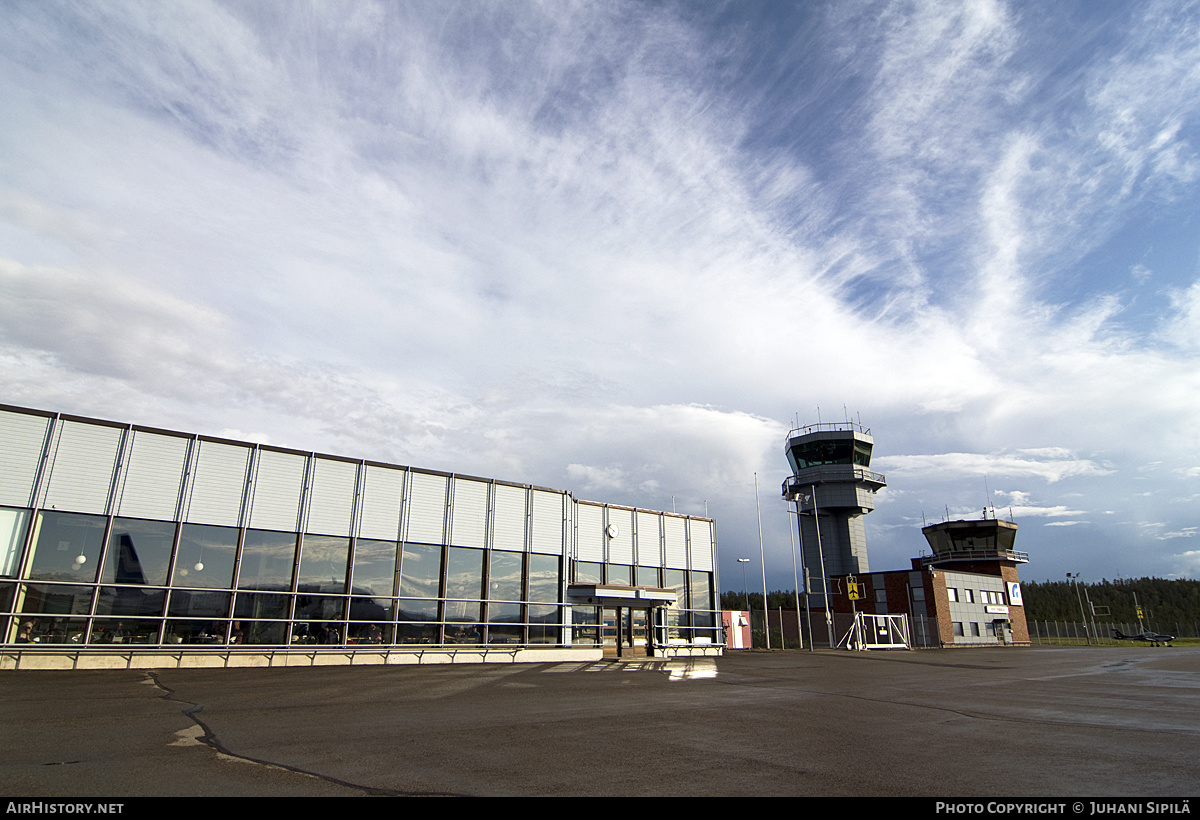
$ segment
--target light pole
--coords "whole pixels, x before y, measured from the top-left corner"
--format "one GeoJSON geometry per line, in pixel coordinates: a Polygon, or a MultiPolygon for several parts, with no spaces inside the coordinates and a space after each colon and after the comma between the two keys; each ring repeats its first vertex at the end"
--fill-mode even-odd
{"type": "Polygon", "coordinates": [[[1087,616],[1083,604],[1079,588],[1078,578],[1081,576],[1078,572],[1073,574],[1068,572],[1066,576],[1075,586],[1082,617],[1084,622],[1085,632],[1085,638],[1087,645],[1091,645],[1090,634],[1088,629],[1087,616]]]}

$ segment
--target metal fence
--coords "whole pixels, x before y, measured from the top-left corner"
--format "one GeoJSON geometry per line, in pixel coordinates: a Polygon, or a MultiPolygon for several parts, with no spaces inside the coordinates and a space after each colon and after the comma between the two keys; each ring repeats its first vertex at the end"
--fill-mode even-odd
{"type": "Polygon", "coordinates": [[[1127,636],[1135,636],[1146,630],[1182,638],[1195,638],[1200,636],[1200,623],[1148,624],[1144,627],[1135,624],[1106,622],[1040,621],[1031,621],[1027,623],[1032,644],[1083,645],[1116,645],[1124,642],[1114,637],[1114,629],[1127,636]]]}

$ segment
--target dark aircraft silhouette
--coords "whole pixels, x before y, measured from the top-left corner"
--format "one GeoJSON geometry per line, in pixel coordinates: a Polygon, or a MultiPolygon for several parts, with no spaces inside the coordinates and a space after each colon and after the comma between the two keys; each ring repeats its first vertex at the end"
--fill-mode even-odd
{"type": "Polygon", "coordinates": [[[1170,642],[1177,638],[1173,636],[1157,633],[1147,630],[1137,635],[1126,635],[1113,628],[1114,638],[1121,640],[1130,640],[1143,641],[1155,646],[1161,645],[1170,646],[1170,642]]]}

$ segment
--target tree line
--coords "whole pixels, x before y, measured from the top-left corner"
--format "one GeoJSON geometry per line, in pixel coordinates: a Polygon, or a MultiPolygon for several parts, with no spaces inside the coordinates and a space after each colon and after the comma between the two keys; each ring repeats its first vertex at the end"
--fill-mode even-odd
{"type": "MultiPolygon", "coordinates": [[[[1133,623],[1137,621],[1134,599],[1135,594],[1148,620],[1163,624],[1200,622],[1200,581],[1188,579],[1168,579],[1146,577],[1135,579],[1104,580],[1094,583],[1079,583],[1077,592],[1075,584],[1068,581],[1021,581],[1026,619],[1042,621],[1077,621],[1089,619],[1088,601],[1097,608],[1108,607],[1109,614],[1095,616],[1106,621],[1133,623]]],[[[731,610],[763,610],[763,597],[762,593],[726,591],[720,595],[721,608],[731,610]]],[[[796,598],[793,590],[778,590],[767,593],[767,605],[772,610],[794,610],[796,598]]]]}
{"type": "Polygon", "coordinates": [[[1200,619],[1200,581],[1188,579],[1168,579],[1146,577],[1134,579],[1104,580],[1099,582],[1075,584],[1069,581],[1021,582],[1026,619],[1044,621],[1079,621],[1092,618],[1087,603],[1097,608],[1108,607],[1109,614],[1095,616],[1106,621],[1137,623],[1134,595],[1143,610],[1145,618],[1161,624],[1194,623],[1200,619]]]}

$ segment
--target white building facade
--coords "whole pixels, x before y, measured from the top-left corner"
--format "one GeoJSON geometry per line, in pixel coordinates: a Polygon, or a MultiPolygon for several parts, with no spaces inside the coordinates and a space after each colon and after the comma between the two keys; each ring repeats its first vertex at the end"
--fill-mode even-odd
{"type": "Polygon", "coordinates": [[[576,500],[570,492],[0,405],[0,622],[6,666],[57,665],[161,666],[210,664],[393,663],[470,660],[533,660],[554,657],[598,658],[606,654],[712,654],[720,651],[714,522],[710,519],[576,500]]]}

